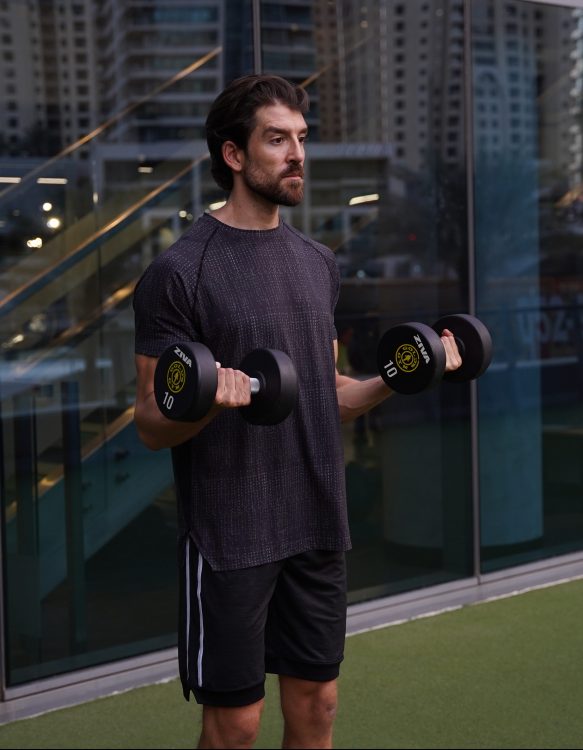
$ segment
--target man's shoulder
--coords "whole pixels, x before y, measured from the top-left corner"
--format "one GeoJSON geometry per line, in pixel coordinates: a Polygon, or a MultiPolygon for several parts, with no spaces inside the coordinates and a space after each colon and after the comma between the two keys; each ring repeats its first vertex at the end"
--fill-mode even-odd
{"type": "Polygon", "coordinates": [[[196,265],[197,261],[201,259],[207,245],[215,232],[216,228],[206,215],[203,215],[185,232],[166,249],[156,257],[153,263],[159,267],[171,268],[181,264],[186,261],[191,265],[196,265]]]}
{"type": "Polygon", "coordinates": [[[195,288],[205,250],[213,234],[214,228],[211,221],[204,221],[204,217],[200,217],[191,227],[168,247],[157,255],[144,270],[136,286],[135,297],[137,298],[145,294],[146,298],[151,294],[161,289],[173,290],[180,289],[186,290],[195,288]]]}
{"type": "Polygon", "coordinates": [[[329,247],[315,240],[294,227],[285,222],[284,225],[285,230],[289,232],[294,241],[301,243],[311,248],[316,252],[321,255],[327,260],[335,264],[336,260],[335,255],[329,247]]]}

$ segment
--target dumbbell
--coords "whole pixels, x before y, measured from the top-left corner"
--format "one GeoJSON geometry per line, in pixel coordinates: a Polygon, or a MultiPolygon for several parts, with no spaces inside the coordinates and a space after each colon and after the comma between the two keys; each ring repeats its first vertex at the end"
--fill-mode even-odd
{"type": "Polygon", "coordinates": [[[377,352],[377,365],[381,376],[386,384],[394,391],[405,394],[413,394],[432,388],[443,380],[451,382],[464,382],[477,378],[485,372],[492,359],[492,339],[487,327],[475,317],[464,314],[444,316],[431,327],[421,323],[411,322],[395,326],[387,330],[381,338],[377,352]],[[446,354],[441,338],[442,331],[447,328],[453,333],[462,359],[461,368],[451,372],[445,372],[446,354]]]}
{"type": "MultiPolygon", "coordinates": [[[[158,360],[154,378],[154,390],[156,402],[163,415],[172,420],[192,422],[202,419],[209,411],[214,403],[218,381],[217,367],[214,356],[208,348],[201,343],[180,341],[166,348],[158,360]]],[[[245,356],[238,368],[250,377],[252,400],[250,405],[240,408],[240,413],[247,422],[256,425],[272,425],[281,422],[291,413],[297,398],[298,386],[296,370],[290,358],[284,352],[268,348],[254,350],[245,356]]]]}

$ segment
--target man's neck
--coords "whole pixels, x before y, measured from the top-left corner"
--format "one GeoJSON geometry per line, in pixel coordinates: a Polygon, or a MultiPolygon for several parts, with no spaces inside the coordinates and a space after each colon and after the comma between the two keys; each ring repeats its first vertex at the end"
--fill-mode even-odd
{"type": "Polygon", "coordinates": [[[212,216],[222,222],[234,228],[252,230],[264,230],[273,229],[279,226],[279,206],[258,197],[254,200],[249,198],[241,199],[233,191],[224,206],[212,212],[212,216]]]}

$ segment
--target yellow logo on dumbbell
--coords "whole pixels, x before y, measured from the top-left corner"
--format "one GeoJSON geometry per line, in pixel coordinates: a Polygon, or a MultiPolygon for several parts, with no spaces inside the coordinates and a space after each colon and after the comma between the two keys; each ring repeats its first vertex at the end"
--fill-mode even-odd
{"type": "Polygon", "coordinates": [[[395,356],[395,362],[399,369],[405,373],[410,373],[416,370],[419,364],[419,354],[416,348],[409,344],[403,344],[398,347],[395,356]]]}
{"type": "Polygon", "coordinates": [[[173,361],[168,368],[166,381],[169,389],[172,393],[179,393],[183,388],[186,381],[186,372],[183,364],[179,361],[173,361]]]}

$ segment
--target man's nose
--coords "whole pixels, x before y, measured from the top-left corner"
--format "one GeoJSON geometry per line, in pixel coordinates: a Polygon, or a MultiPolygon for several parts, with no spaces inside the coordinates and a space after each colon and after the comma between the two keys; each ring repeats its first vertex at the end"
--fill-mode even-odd
{"type": "Polygon", "coordinates": [[[305,156],[303,142],[298,139],[292,139],[290,142],[290,147],[288,153],[288,161],[292,161],[296,162],[303,163],[305,156]]]}

